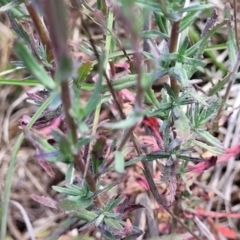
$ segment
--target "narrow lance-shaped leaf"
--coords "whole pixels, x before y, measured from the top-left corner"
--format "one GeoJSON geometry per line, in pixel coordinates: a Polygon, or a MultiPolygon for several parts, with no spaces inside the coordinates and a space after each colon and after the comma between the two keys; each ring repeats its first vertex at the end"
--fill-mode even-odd
{"type": "Polygon", "coordinates": [[[147,38],[153,38],[160,37],[165,39],[169,39],[169,36],[166,34],[157,30],[146,30],[148,31],[143,31],[142,33],[142,37],[147,38]]]}
{"type": "Polygon", "coordinates": [[[192,12],[202,10],[208,9],[214,6],[211,4],[198,4],[188,7],[180,9],[177,11],[180,13],[188,12],[192,12]]]}
{"type": "Polygon", "coordinates": [[[186,15],[182,20],[180,24],[180,32],[181,32],[191,25],[192,25],[195,20],[196,20],[200,13],[200,11],[196,11],[198,12],[191,12],[186,15]]]}
{"type": "MultiPolygon", "coordinates": [[[[63,194],[76,196],[80,195],[79,190],[78,192],[75,190],[64,187],[54,186],[52,186],[53,189],[58,192],[63,194]]],[[[81,193],[84,194],[84,193],[85,192],[81,193]]]]}
{"type": "Polygon", "coordinates": [[[130,117],[121,121],[114,123],[107,123],[103,125],[107,128],[116,129],[129,128],[135,125],[142,120],[143,117],[141,116],[130,116],[130,117]]]}
{"type": "Polygon", "coordinates": [[[92,62],[88,61],[83,63],[82,63],[78,70],[78,75],[76,79],[74,80],[74,84],[79,88],[81,87],[81,83],[84,81],[91,71],[93,67],[92,66],[92,62]]]}
{"type": "Polygon", "coordinates": [[[177,133],[178,131],[178,136],[179,136],[181,140],[186,141],[189,139],[191,133],[191,129],[189,120],[186,116],[182,109],[180,107],[179,109],[180,117],[174,121],[176,128],[177,133]]]}
{"type": "Polygon", "coordinates": [[[72,183],[74,176],[74,172],[75,168],[74,170],[74,164],[72,163],[71,162],[68,166],[65,178],[67,183],[72,183]]]}
{"type": "Polygon", "coordinates": [[[221,149],[217,147],[213,147],[206,144],[202,142],[195,140],[192,141],[192,142],[197,145],[207,150],[208,150],[213,153],[220,155],[224,153],[225,152],[221,149]]]}
{"type": "Polygon", "coordinates": [[[214,137],[208,132],[204,130],[197,130],[196,133],[197,133],[206,140],[213,145],[221,149],[224,149],[223,145],[218,139],[214,137]]]}
{"type": "Polygon", "coordinates": [[[115,170],[118,172],[123,173],[124,171],[124,157],[122,152],[118,151],[116,151],[115,154],[115,170]]]}
{"type": "Polygon", "coordinates": [[[230,75],[228,73],[227,76],[225,76],[223,80],[218,81],[217,84],[216,84],[211,88],[209,92],[209,96],[212,96],[220,91],[224,86],[224,85],[228,83],[230,75]]]}
{"type": "Polygon", "coordinates": [[[228,39],[227,41],[227,45],[229,56],[230,68],[230,72],[233,71],[237,58],[237,46],[235,40],[235,36],[233,27],[233,23],[231,17],[232,19],[231,12],[231,8],[229,3],[227,3],[226,5],[225,3],[224,14],[226,19],[228,19],[227,29],[228,31],[227,35],[228,39]]]}
{"type": "Polygon", "coordinates": [[[183,63],[178,62],[175,64],[174,73],[179,76],[183,87],[189,87],[189,81],[186,70],[184,68],[182,64],[183,63]]]}
{"type": "Polygon", "coordinates": [[[96,84],[93,92],[92,95],[86,105],[84,117],[87,116],[94,110],[101,100],[102,83],[103,79],[103,70],[104,72],[103,66],[103,62],[104,56],[101,56],[100,66],[99,73],[99,77],[96,84]]]}
{"type": "Polygon", "coordinates": [[[31,73],[35,75],[37,79],[39,79],[43,85],[47,88],[51,90],[55,88],[55,84],[52,79],[47,73],[41,64],[40,65],[30,52],[28,48],[22,43],[16,40],[14,48],[17,54],[23,61],[27,67],[31,72],[31,73]]]}

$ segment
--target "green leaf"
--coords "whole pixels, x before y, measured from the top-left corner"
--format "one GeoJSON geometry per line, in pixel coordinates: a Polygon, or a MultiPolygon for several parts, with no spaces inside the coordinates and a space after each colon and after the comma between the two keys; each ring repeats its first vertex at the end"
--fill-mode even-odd
{"type": "Polygon", "coordinates": [[[15,0],[11,1],[5,5],[0,7],[0,12],[3,12],[8,11],[15,7],[19,5],[23,2],[25,1],[22,0],[15,0]]]}
{"type": "MultiPolygon", "coordinates": [[[[99,76],[93,92],[89,100],[86,105],[85,110],[85,114],[83,115],[87,116],[93,111],[95,110],[97,105],[101,102],[101,93],[102,89],[103,73],[103,59],[101,60],[102,64],[100,64],[100,68],[98,72],[99,76]]],[[[103,57],[104,56],[100,57],[103,58],[103,57]]]]}
{"type": "Polygon", "coordinates": [[[192,141],[192,142],[197,145],[213,153],[220,155],[222,155],[224,152],[221,148],[215,147],[210,146],[202,142],[195,140],[192,141]]]}
{"type": "Polygon", "coordinates": [[[0,79],[0,85],[8,85],[23,86],[33,86],[42,85],[42,83],[37,80],[29,80],[31,79],[26,80],[18,79],[0,79]]]}
{"type": "Polygon", "coordinates": [[[124,173],[124,161],[125,163],[124,157],[122,152],[118,151],[116,151],[115,154],[115,170],[120,173],[124,173]]]}
{"type": "Polygon", "coordinates": [[[112,207],[114,203],[115,199],[115,197],[111,197],[108,201],[104,209],[104,211],[108,212],[106,211],[112,211],[113,208],[112,207]]]}
{"type": "Polygon", "coordinates": [[[85,209],[80,207],[82,206],[78,203],[73,201],[67,200],[69,199],[64,199],[59,202],[59,206],[62,207],[60,208],[66,211],[76,212],[80,219],[88,221],[91,221],[97,217],[97,214],[93,211],[88,211],[85,209]]]}
{"type": "Polygon", "coordinates": [[[113,211],[115,207],[117,207],[124,198],[125,198],[124,195],[120,195],[120,196],[116,198],[115,196],[111,198],[110,198],[106,205],[104,209],[104,211],[109,212],[113,211]]]}
{"type": "Polygon", "coordinates": [[[79,196],[78,198],[75,196],[68,196],[67,199],[71,201],[75,201],[80,207],[81,205],[81,208],[86,209],[92,205],[93,204],[93,200],[92,198],[88,198],[79,196]]]}
{"type": "MultiPolygon", "coordinates": [[[[11,26],[14,31],[19,39],[21,39],[21,37],[24,41],[24,43],[28,44],[30,47],[31,42],[31,38],[29,34],[24,28],[22,24],[18,21],[17,20],[17,19],[12,16],[11,19],[11,26]]],[[[12,8],[10,11],[12,14],[13,16],[18,10],[16,8],[12,8]]]]}
{"type": "Polygon", "coordinates": [[[153,116],[153,113],[158,114],[159,112],[168,110],[172,109],[172,103],[161,103],[158,107],[158,109],[151,113],[153,116]]]}
{"type": "Polygon", "coordinates": [[[92,196],[92,198],[96,198],[95,197],[100,195],[110,190],[118,184],[119,183],[115,182],[111,184],[110,184],[106,187],[103,189],[98,189],[97,192],[96,190],[92,196]]]}
{"type": "Polygon", "coordinates": [[[196,100],[196,102],[198,102],[205,106],[209,106],[209,104],[205,101],[209,99],[208,98],[203,96],[201,96],[194,90],[190,91],[189,92],[190,96],[196,100]]]}
{"type": "Polygon", "coordinates": [[[75,80],[74,78],[74,83],[79,89],[80,87],[82,82],[85,81],[86,77],[88,76],[91,71],[93,67],[92,66],[92,62],[89,61],[82,63],[83,64],[79,67],[78,72],[78,76],[75,80]]]}
{"type": "Polygon", "coordinates": [[[150,102],[157,108],[159,106],[159,102],[157,98],[156,99],[156,95],[152,89],[153,88],[148,88],[150,89],[146,89],[145,92],[145,96],[147,96],[149,100],[149,102],[150,102]]]}
{"type": "Polygon", "coordinates": [[[213,118],[216,114],[216,112],[219,106],[219,103],[216,101],[214,102],[206,109],[205,110],[205,114],[203,119],[200,123],[201,125],[205,123],[211,119],[213,119],[213,118]]]}
{"type": "Polygon", "coordinates": [[[211,8],[215,5],[212,4],[197,4],[189,7],[183,8],[178,10],[179,13],[190,12],[203,10],[211,8]]]}
{"type": "Polygon", "coordinates": [[[143,117],[142,116],[138,116],[134,115],[135,116],[130,116],[130,117],[124,120],[114,123],[107,123],[103,125],[107,128],[116,129],[129,128],[135,125],[142,120],[143,117]]]}
{"type": "Polygon", "coordinates": [[[188,27],[192,25],[195,21],[199,15],[201,13],[198,11],[196,12],[191,12],[186,15],[182,20],[180,24],[180,32],[181,32],[187,28],[188,27]]]}
{"type": "Polygon", "coordinates": [[[164,120],[161,125],[159,131],[162,132],[169,126],[169,121],[168,120],[164,120]]]}
{"type": "Polygon", "coordinates": [[[204,130],[196,130],[196,134],[197,133],[206,140],[213,145],[221,149],[224,149],[223,145],[218,139],[214,137],[208,132],[204,130]]]}
{"type": "Polygon", "coordinates": [[[228,83],[229,79],[229,74],[227,74],[222,81],[218,81],[217,84],[216,84],[211,88],[209,92],[209,96],[211,96],[219,92],[225,85],[226,84],[228,83]]]}
{"type": "Polygon", "coordinates": [[[76,148],[79,148],[86,145],[87,144],[96,139],[97,136],[93,136],[89,137],[86,137],[79,140],[75,145],[76,148]]]}
{"type": "Polygon", "coordinates": [[[142,33],[142,37],[145,38],[155,38],[160,37],[165,39],[169,39],[169,36],[166,34],[157,30],[146,30],[148,31],[143,31],[142,33]]]}
{"type": "Polygon", "coordinates": [[[83,225],[80,229],[79,227],[78,231],[82,231],[86,230],[91,227],[94,227],[95,223],[97,219],[97,218],[91,221],[87,221],[89,222],[85,223],[85,225],[83,225]]]}
{"type": "Polygon", "coordinates": [[[158,12],[154,12],[155,21],[160,31],[167,34],[168,33],[167,24],[167,19],[161,14],[156,13],[158,12]]]}
{"type": "Polygon", "coordinates": [[[178,62],[176,62],[174,69],[174,73],[179,76],[180,79],[182,84],[182,87],[189,87],[190,83],[189,85],[189,80],[186,70],[184,68],[182,63],[178,62]]]}
{"type": "Polygon", "coordinates": [[[75,193],[79,194],[77,195],[85,196],[86,195],[86,191],[78,186],[74,184],[70,183],[72,184],[66,184],[66,188],[68,188],[70,190],[75,191],[75,193]]]}
{"type": "Polygon", "coordinates": [[[164,87],[166,90],[169,96],[173,98],[171,99],[176,99],[176,97],[172,89],[169,85],[169,84],[164,83],[164,87]]]}
{"type": "Polygon", "coordinates": [[[177,133],[181,140],[186,141],[189,139],[191,133],[191,129],[189,120],[186,116],[182,109],[181,108],[177,108],[179,109],[180,117],[176,120],[174,121],[176,128],[177,133]]]}
{"type": "MultiPolygon", "coordinates": [[[[52,186],[53,189],[58,192],[63,194],[75,196],[79,196],[79,192],[76,192],[76,190],[70,189],[63,187],[56,186],[52,186]]],[[[81,193],[84,194],[84,191],[81,193]]]]}
{"type": "Polygon", "coordinates": [[[105,214],[100,214],[96,220],[95,222],[95,226],[97,226],[98,227],[102,222],[105,216],[103,215],[105,214]]]}
{"type": "MultiPolygon", "coordinates": [[[[136,158],[134,158],[126,162],[125,162],[124,166],[125,168],[129,166],[133,165],[141,161],[147,157],[143,154],[136,158]]],[[[110,167],[108,168],[104,171],[102,173],[113,171],[115,171],[115,167],[110,167]]]]}
{"type": "Polygon", "coordinates": [[[31,53],[27,47],[20,42],[18,41],[16,41],[14,47],[16,54],[22,59],[26,66],[31,72],[33,74],[34,74],[37,79],[39,79],[44,86],[49,89],[52,90],[55,88],[55,84],[52,79],[47,73],[40,63],[38,63],[31,53]]]}
{"type": "Polygon", "coordinates": [[[63,136],[60,141],[58,145],[59,147],[60,152],[64,158],[67,158],[69,162],[70,163],[74,161],[73,156],[72,143],[69,142],[69,139],[71,139],[66,137],[66,136],[63,136]]]}
{"type": "Polygon", "coordinates": [[[105,224],[109,227],[115,229],[119,231],[123,231],[123,227],[119,221],[112,219],[114,218],[109,218],[105,217],[104,220],[105,224]]]}
{"type": "Polygon", "coordinates": [[[146,158],[148,161],[152,161],[158,159],[162,159],[169,158],[171,155],[172,154],[167,152],[161,151],[157,151],[152,153],[147,155],[146,158]]]}
{"type": "Polygon", "coordinates": [[[237,47],[235,39],[234,29],[233,27],[234,25],[232,21],[231,9],[230,6],[226,5],[226,6],[224,9],[224,14],[226,19],[228,19],[229,23],[227,26],[227,31],[228,29],[227,36],[228,38],[227,43],[228,53],[229,57],[230,67],[229,71],[232,72],[236,63],[238,50],[237,47]]]}
{"type": "Polygon", "coordinates": [[[67,183],[72,183],[74,176],[74,169],[75,171],[74,165],[75,164],[71,163],[69,164],[68,165],[68,166],[65,178],[67,183]]]}

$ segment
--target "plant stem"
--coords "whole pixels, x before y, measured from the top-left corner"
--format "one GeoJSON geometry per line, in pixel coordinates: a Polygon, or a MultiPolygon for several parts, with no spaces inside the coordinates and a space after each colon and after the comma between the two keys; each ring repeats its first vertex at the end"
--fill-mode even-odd
{"type": "MultiPolygon", "coordinates": [[[[178,47],[179,35],[180,21],[177,21],[172,23],[172,27],[170,36],[169,47],[169,53],[171,53],[176,52],[178,47]]],[[[177,97],[178,97],[180,89],[180,87],[178,83],[176,78],[172,76],[170,76],[170,79],[171,87],[176,96],[177,97]]]]}
{"type": "Polygon", "coordinates": [[[70,114],[69,115],[69,111],[71,108],[71,102],[70,95],[69,82],[67,81],[62,81],[61,86],[61,97],[64,110],[65,114],[65,116],[68,128],[71,132],[74,145],[77,141],[77,127],[74,120],[70,114]]]}
{"type": "Polygon", "coordinates": [[[222,100],[221,104],[219,108],[216,116],[213,121],[214,122],[218,121],[221,115],[221,114],[223,107],[227,100],[229,95],[229,93],[234,82],[236,78],[235,73],[237,73],[238,70],[240,66],[240,50],[238,53],[236,62],[232,72],[230,73],[229,78],[229,82],[225,93],[222,100]]]}
{"type": "MultiPolygon", "coordinates": [[[[69,111],[71,107],[70,93],[69,84],[67,81],[63,81],[61,85],[61,95],[66,118],[67,125],[68,127],[71,131],[73,138],[74,145],[77,141],[77,127],[74,121],[74,120],[69,113],[69,111]]],[[[79,149],[77,155],[74,155],[74,162],[77,169],[78,170],[84,175],[87,182],[92,192],[96,192],[96,183],[92,175],[83,161],[82,156],[81,150],[79,149]]],[[[103,205],[102,204],[98,196],[97,195],[94,201],[97,207],[101,207],[103,205]]]]}
{"type": "MultiPolygon", "coordinates": [[[[144,173],[145,175],[151,191],[157,202],[164,207],[165,210],[182,226],[198,240],[200,240],[200,239],[196,234],[192,232],[190,228],[186,225],[176,216],[163,204],[163,201],[160,196],[157,189],[152,177],[150,170],[149,170],[147,161],[144,159],[142,161],[144,168],[144,173]]],[[[120,105],[115,92],[109,79],[106,73],[106,71],[104,71],[104,75],[107,81],[109,88],[110,93],[111,93],[116,105],[120,115],[121,119],[125,119],[126,118],[124,113],[120,105]]],[[[126,139],[130,137],[130,135],[134,145],[134,146],[139,156],[142,154],[142,149],[141,151],[140,145],[135,135],[134,134],[134,128],[130,128],[128,132],[126,134],[124,139],[120,145],[122,147],[124,146],[124,142],[126,142],[126,139]]],[[[98,61],[100,60],[100,58],[93,40],[89,32],[86,24],[80,12],[80,16],[82,21],[82,25],[89,40],[98,61]]],[[[138,99],[141,107],[141,95],[138,99]]],[[[142,89],[138,89],[137,92],[141,94],[142,89]]],[[[141,88],[141,84],[137,83],[138,88],[141,88]]],[[[137,77],[138,81],[142,81],[140,77],[137,77]]],[[[113,159],[111,159],[112,163],[113,159]]]]}
{"type": "MultiPolygon", "coordinates": [[[[44,9],[46,18],[48,22],[49,28],[49,33],[51,38],[52,44],[54,51],[54,55],[56,59],[59,74],[58,73],[59,80],[61,83],[61,94],[62,102],[68,129],[71,132],[73,144],[76,144],[78,139],[77,130],[78,130],[74,119],[70,114],[71,104],[72,106],[71,100],[69,84],[68,74],[66,74],[60,69],[62,66],[62,62],[66,60],[70,62],[68,55],[67,44],[67,33],[66,14],[64,2],[60,0],[56,1],[48,1],[44,2],[44,9]]],[[[74,157],[74,163],[77,169],[83,174],[84,174],[86,167],[84,162],[83,162],[81,150],[78,148],[78,153],[73,155],[74,157]]],[[[87,168],[86,177],[86,181],[90,187],[91,191],[96,192],[96,182],[91,174],[87,168]]],[[[100,200],[97,195],[94,201],[97,207],[101,207],[102,205],[100,200]]]]}
{"type": "Polygon", "coordinates": [[[238,31],[237,20],[237,5],[236,0],[233,1],[234,9],[234,23],[235,35],[238,52],[240,50],[239,43],[238,31]]]}
{"type": "Polygon", "coordinates": [[[39,15],[36,10],[30,2],[29,4],[25,4],[25,5],[34,24],[36,30],[40,38],[43,45],[44,46],[46,47],[47,58],[48,62],[51,62],[53,59],[54,58],[52,49],[51,44],[51,42],[48,35],[47,30],[42,21],[39,15]]]}

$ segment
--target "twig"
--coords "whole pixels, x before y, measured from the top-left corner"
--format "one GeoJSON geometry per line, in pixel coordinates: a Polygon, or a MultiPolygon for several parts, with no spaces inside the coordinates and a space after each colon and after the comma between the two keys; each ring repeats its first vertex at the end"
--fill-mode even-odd
{"type": "Polygon", "coordinates": [[[239,43],[238,33],[237,24],[237,5],[236,0],[233,1],[234,9],[234,25],[235,33],[236,43],[238,51],[240,50],[239,43]]]}
{"type": "Polygon", "coordinates": [[[40,38],[43,45],[44,46],[46,47],[47,58],[48,62],[49,62],[54,59],[53,53],[51,45],[51,41],[50,41],[48,33],[46,27],[44,26],[40,17],[36,10],[31,3],[27,4],[25,2],[25,5],[33,22],[37,32],[40,38]]]}
{"type": "Polygon", "coordinates": [[[213,121],[214,122],[218,120],[220,118],[223,107],[227,100],[229,95],[229,93],[234,82],[236,78],[235,74],[238,70],[240,65],[240,51],[238,51],[237,59],[234,67],[232,72],[229,75],[229,82],[225,93],[222,100],[221,104],[219,108],[216,116],[213,121]]]}
{"type": "MultiPolygon", "coordinates": [[[[176,52],[178,47],[179,35],[180,21],[177,21],[172,23],[172,27],[170,36],[169,47],[169,53],[171,53],[176,52]]],[[[176,78],[172,76],[170,76],[170,79],[171,87],[176,96],[178,96],[179,95],[180,87],[176,78]]]]}
{"type": "MultiPolygon", "coordinates": [[[[152,177],[152,176],[147,164],[148,164],[146,160],[142,160],[142,162],[144,169],[144,173],[145,175],[151,191],[157,202],[164,207],[165,210],[182,226],[198,240],[200,240],[200,238],[187,226],[165,206],[164,202],[160,196],[157,189],[152,177]]],[[[135,127],[131,127],[127,132],[125,136],[120,145],[121,149],[124,145],[124,144],[130,136],[132,140],[138,154],[140,156],[142,153],[139,143],[136,137],[133,132],[135,127]]],[[[109,79],[106,73],[106,71],[104,71],[104,75],[108,84],[110,92],[112,95],[116,104],[121,118],[125,120],[125,115],[122,110],[120,106],[119,102],[109,79]]],[[[136,103],[138,110],[140,110],[142,106],[143,96],[141,95],[145,92],[144,91],[141,86],[141,77],[138,77],[137,80],[138,81],[137,86],[136,103]]],[[[97,59],[99,60],[100,58],[93,40],[90,34],[83,18],[81,14],[80,15],[82,21],[82,25],[87,36],[88,37],[95,54],[97,59]]],[[[142,68],[138,68],[138,74],[140,74],[142,68]]],[[[111,163],[113,160],[112,158],[111,163]]]]}
{"type": "MultiPolygon", "coordinates": [[[[57,0],[59,1],[50,1],[44,2],[44,9],[45,13],[49,26],[49,31],[52,42],[53,50],[54,48],[54,53],[59,68],[63,59],[68,59],[67,48],[67,30],[65,18],[66,14],[65,13],[65,7],[63,1],[57,0]]],[[[77,132],[77,127],[73,118],[70,114],[71,105],[71,101],[69,85],[69,80],[64,78],[65,79],[61,79],[61,96],[64,110],[67,124],[68,128],[72,134],[72,138],[73,144],[77,144],[76,143],[78,139],[77,132]]],[[[84,174],[86,167],[83,161],[82,156],[81,150],[79,149],[77,154],[74,154],[74,162],[77,169],[83,174],[84,174]]],[[[91,174],[87,169],[86,176],[86,180],[92,192],[96,192],[96,182],[91,174]]],[[[98,196],[94,200],[97,207],[101,207],[102,205],[100,200],[98,196]]]]}

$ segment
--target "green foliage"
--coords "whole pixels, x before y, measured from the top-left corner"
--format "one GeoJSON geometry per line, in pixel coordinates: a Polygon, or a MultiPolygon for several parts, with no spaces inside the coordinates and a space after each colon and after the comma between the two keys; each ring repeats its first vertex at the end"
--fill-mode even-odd
{"type": "MultiPolygon", "coordinates": [[[[98,46],[91,37],[85,20],[82,16],[82,4],[76,12],[82,23],[82,29],[88,40],[83,40],[78,49],[96,59],[82,63],[76,70],[68,52],[66,15],[63,1],[49,3],[49,9],[43,9],[49,28],[47,33],[50,37],[54,55],[53,61],[47,61],[47,50],[40,40],[36,50],[31,46],[33,39],[16,19],[16,15],[21,16],[21,1],[0,1],[1,5],[0,10],[11,12],[12,28],[18,39],[14,45],[14,50],[20,60],[12,63],[12,67],[21,66],[21,71],[28,71],[28,79],[9,79],[5,77],[0,80],[0,84],[24,86],[42,85],[47,90],[51,100],[40,96],[34,102],[38,104],[38,111],[33,116],[25,131],[27,139],[31,141],[37,151],[36,158],[52,163],[60,162],[68,165],[65,187],[53,186],[54,190],[64,196],[57,204],[59,210],[72,215],[82,224],[80,232],[94,226],[102,232],[104,239],[133,239],[142,234],[142,231],[133,226],[128,226],[123,217],[126,212],[118,210],[118,206],[125,207],[124,195],[114,196],[103,202],[98,198],[112,190],[118,183],[113,183],[103,187],[99,177],[104,173],[114,171],[124,174],[126,168],[139,162],[152,161],[158,159],[164,159],[166,163],[162,179],[169,179],[170,194],[174,197],[177,193],[177,179],[186,184],[186,191],[190,192],[185,173],[189,171],[188,162],[204,162],[205,159],[192,157],[196,146],[219,155],[225,153],[222,143],[211,134],[210,123],[217,115],[223,101],[213,98],[226,84],[231,83],[239,76],[237,63],[238,57],[234,31],[231,25],[230,9],[226,8],[224,21],[218,23],[215,9],[209,18],[201,35],[192,43],[189,36],[196,19],[206,10],[211,10],[212,4],[200,4],[188,7],[184,0],[172,1],[120,0],[118,4],[119,15],[115,16],[115,11],[102,0],[98,0],[96,5],[103,18],[100,25],[104,31],[104,39],[98,46]],[[221,80],[204,96],[194,89],[191,81],[192,75],[205,67],[203,59],[206,52],[213,58],[212,51],[224,47],[229,51],[229,73],[221,80]],[[146,154],[134,132],[135,128],[145,124],[158,144],[159,150],[146,154]],[[211,46],[210,39],[220,29],[227,25],[228,39],[224,46],[211,46]],[[132,112],[126,116],[122,111],[124,99],[122,90],[127,90],[135,95],[132,112]],[[114,32],[114,21],[120,21],[126,28],[131,40],[125,44],[114,32]],[[114,121],[99,125],[100,111],[105,108],[110,109],[115,117],[114,121]],[[49,135],[42,132],[41,124],[52,123],[58,116],[62,121],[49,135]],[[159,98],[152,87],[161,77],[170,77],[170,84],[163,83],[159,98]],[[148,40],[150,50],[142,53],[140,43],[142,39],[148,40]],[[151,121],[148,126],[144,120],[152,117],[162,120],[161,127],[151,121]],[[73,179],[75,170],[81,171],[82,178],[77,184],[73,179]],[[166,43],[160,50],[153,40],[162,38],[166,43]],[[156,29],[146,29],[146,19],[152,24],[151,19],[156,23],[156,29]],[[124,75],[119,75],[117,63],[124,63],[124,75]],[[135,149],[131,153],[131,159],[126,161],[126,155],[133,145],[135,149]],[[91,92],[90,98],[83,97],[86,91],[91,92]],[[29,128],[34,124],[38,131],[29,128]],[[90,82],[94,75],[95,82],[90,82]],[[116,129],[119,133],[116,138],[116,129]],[[134,8],[136,15],[132,14],[134,8]]],[[[7,206],[9,201],[11,184],[16,155],[23,139],[23,134],[21,134],[15,148],[10,166],[2,219],[2,240],[6,232],[7,206]]],[[[153,180],[144,167],[144,171],[149,187],[152,192],[153,180]]],[[[90,15],[96,10],[87,7],[90,15]]],[[[93,16],[88,18],[98,24],[93,16]]],[[[183,194],[177,196],[181,202],[183,194]]],[[[221,69],[226,72],[225,66],[221,69]]]]}
{"type": "Polygon", "coordinates": [[[15,51],[20,58],[22,59],[26,66],[31,72],[33,74],[34,74],[37,79],[47,88],[51,90],[55,89],[55,85],[53,81],[46,71],[45,70],[37,61],[30,52],[28,48],[22,43],[17,41],[16,43],[15,41],[15,51]]]}

